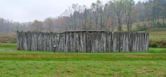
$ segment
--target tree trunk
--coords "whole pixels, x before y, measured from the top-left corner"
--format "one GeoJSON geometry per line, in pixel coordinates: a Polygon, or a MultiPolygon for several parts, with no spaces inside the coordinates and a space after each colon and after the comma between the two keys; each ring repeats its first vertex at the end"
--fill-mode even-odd
{"type": "Polygon", "coordinates": [[[122,29],[121,18],[119,16],[118,19],[118,31],[120,31],[121,33],[122,29]]]}

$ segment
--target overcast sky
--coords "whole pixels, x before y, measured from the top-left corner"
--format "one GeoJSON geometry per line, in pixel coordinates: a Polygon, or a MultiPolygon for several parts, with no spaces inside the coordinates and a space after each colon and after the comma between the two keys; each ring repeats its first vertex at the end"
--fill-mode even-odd
{"type": "MultiPolygon", "coordinates": [[[[68,9],[72,4],[77,3],[81,5],[83,5],[90,6],[92,2],[96,2],[98,0],[0,0],[0,18],[4,18],[10,20],[22,22],[27,22],[35,20],[35,19],[39,20],[43,20],[49,17],[55,18],[56,17],[62,14],[65,10],[66,9],[68,9]]],[[[110,0],[100,0],[104,3],[110,0]]],[[[145,0],[140,0],[143,1],[145,0]]],[[[137,1],[139,0],[135,0],[137,1]]]]}

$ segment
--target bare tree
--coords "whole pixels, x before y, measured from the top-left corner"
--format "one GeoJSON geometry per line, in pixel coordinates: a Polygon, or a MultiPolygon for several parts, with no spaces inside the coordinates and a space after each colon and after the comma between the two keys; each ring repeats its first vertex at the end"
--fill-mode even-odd
{"type": "Polygon", "coordinates": [[[122,31],[122,26],[123,22],[122,24],[123,20],[124,12],[125,12],[124,7],[125,7],[124,2],[126,1],[122,0],[114,0],[113,3],[113,12],[115,13],[117,20],[118,27],[118,31],[122,31]]]}
{"type": "Polygon", "coordinates": [[[132,20],[133,22],[132,17],[133,13],[131,12],[133,12],[133,8],[134,2],[133,0],[127,0],[124,2],[125,6],[125,16],[126,14],[125,18],[126,17],[127,31],[131,31],[132,27],[132,20]]]}

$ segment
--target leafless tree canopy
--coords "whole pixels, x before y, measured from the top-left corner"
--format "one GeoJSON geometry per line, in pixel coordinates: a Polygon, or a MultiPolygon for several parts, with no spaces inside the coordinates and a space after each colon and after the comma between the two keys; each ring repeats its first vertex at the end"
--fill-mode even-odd
{"type": "Polygon", "coordinates": [[[137,3],[132,0],[112,0],[104,4],[99,0],[96,2],[91,4],[91,5],[90,9],[83,5],[74,4],[68,9],[60,16],[56,18],[48,18],[43,21],[41,21],[35,20],[34,22],[24,23],[18,23],[2,19],[1,17],[0,22],[0,32],[12,32],[17,30],[21,31],[25,31],[44,32],[53,32],[74,31],[82,31],[86,30],[91,31],[95,30],[104,31],[133,31],[144,30],[144,31],[155,27],[166,28],[166,21],[165,23],[166,15],[166,0],[149,0],[145,2],[137,2],[137,3]]]}

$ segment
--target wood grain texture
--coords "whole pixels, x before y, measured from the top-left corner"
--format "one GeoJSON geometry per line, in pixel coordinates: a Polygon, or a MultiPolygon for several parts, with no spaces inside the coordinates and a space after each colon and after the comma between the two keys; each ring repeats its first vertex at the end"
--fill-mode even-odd
{"type": "Polygon", "coordinates": [[[137,52],[146,51],[148,50],[149,42],[149,33],[143,32],[116,32],[98,31],[70,31],[66,32],[60,33],[55,33],[49,32],[51,33],[33,32],[17,32],[17,48],[20,50],[39,51],[45,51],[62,52],[71,52],[90,53],[99,53],[118,52],[137,52]]]}

